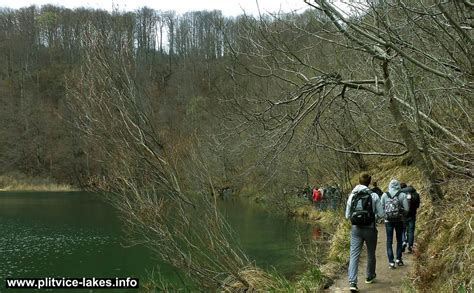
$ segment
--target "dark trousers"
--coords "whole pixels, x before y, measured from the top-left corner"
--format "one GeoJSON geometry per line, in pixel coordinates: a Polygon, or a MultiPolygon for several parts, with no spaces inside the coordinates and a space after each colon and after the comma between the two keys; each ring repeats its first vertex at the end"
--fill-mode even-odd
{"type": "Polygon", "coordinates": [[[405,244],[407,241],[407,221],[405,221],[407,220],[403,221],[402,239],[402,243],[405,244]]]}
{"type": "Polygon", "coordinates": [[[394,263],[393,244],[393,236],[395,230],[397,244],[396,248],[397,258],[395,259],[402,260],[402,242],[403,226],[403,222],[402,221],[398,222],[385,222],[387,241],[387,254],[389,262],[390,263],[394,263]]]}
{"type": "Polygon", "coordinates": [[[413,247],[414,241],[414,236],[415,228],[416,218],[410,218],[405,221],[406,226],[406,238],[405,242],[408,242],[408,246],[411,247],[413,247]]]}

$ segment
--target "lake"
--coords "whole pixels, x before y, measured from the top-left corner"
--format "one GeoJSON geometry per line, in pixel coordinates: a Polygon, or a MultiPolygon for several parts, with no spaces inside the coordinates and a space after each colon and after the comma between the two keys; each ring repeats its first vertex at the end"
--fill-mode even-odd
{"type": "MultiPolygon", "coordinates": [[[[59,193],[33,192],[0,192],[0,275],[1,281],[0,292],[4,290],[4,277],[138,277],[142,283],[150,278],[151,272],[160,272],[164,278],[174,283],[179,282],[180,276],[174,269],[157,260],[147,248],[140,246],[128,247],[118,216],[113,208],[102,200],[99,195],[80,192],[59,193]]],[[[257,266],[264,268],[274,267],[283,274],[290,277],[303,268],[296,255],[297,239],[299,234],[306,240],[315,235],[313,226],[267,212],[253,203],[241,200],[231,200],[219,203],[219,208],[231,225],[242,248],[257,266]]],[[[106,290],[93,290],[93,292],[105,291],[111,292],[106,290]]]]}

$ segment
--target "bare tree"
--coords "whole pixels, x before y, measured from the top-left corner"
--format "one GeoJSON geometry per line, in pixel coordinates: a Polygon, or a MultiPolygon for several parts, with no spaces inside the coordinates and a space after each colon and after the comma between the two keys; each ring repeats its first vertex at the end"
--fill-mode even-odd
{"type": "Polygon", "coordinates": [[[68,99],[70,107],[75,113],[73,122],[98,152],[102,153],[103,165],[107,170],[107,175],[95,179],[95,185],[99,190],[107,192],[107,197],[119,210],[134,240],[149,247],[162,259],[185,273],[201,287],[226,290],[260,288],[273,285],[273,280],[268,274],[254,266],[233,240],[233,236],[230,228],[217,209],[215,196],[182,178],[192,174],[198,174],[199,180],[207,180],[212,187],[212,181],[207,174],[205,160],[191,152],[188,159],[183,158],[183,165],[187,168],[180,168],[179,163],[171,164],[168,157],[172,149],[168,149],[151,121],[154,114],[149,106],[149,100],[142,93],[129,72],[134,67],[132,54],[125,45],[113,55],[107,44],[108,37],[91,28],[89,32],[87,59],[77,81],[70,82],[68,88],[68,99]],[[187,187],[183,188],[182,182],[187,182],[187,187]]]}
{"type": "Polygon", "coordinates": [[[237,69],[232,71],[238,82],[248,82],[252,78],[265,81],[270,87],[227,96],[227,102],[232,105],[235,117],[243,117],[233,124],[238,131],[250,130],[258,132],[260,137],[268,140],[267,147],[278,155],[307,134],[312,134],[311,145],[350,155],[363,166],[361,157],[403,156],[408,153],[422,174],[432,200],[437,201],[443,198],[439,170],[443,169],[459,176],[473,177],[472,111],[472,19],[466,11],[473,9],[468,4],[459,2],[440,3],[429,1],[360,1],[350,4],[351,12],[343,11],[328,1],[306,1],[313,9],[302,16],[290,15],[275,15],[271,17],[260,17],[259,21],[248,18],[240,47],[230,45],[237,69]]]}

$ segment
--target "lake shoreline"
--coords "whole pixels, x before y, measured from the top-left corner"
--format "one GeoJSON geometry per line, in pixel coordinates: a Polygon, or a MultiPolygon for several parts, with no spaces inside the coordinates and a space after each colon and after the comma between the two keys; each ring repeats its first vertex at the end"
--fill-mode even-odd
{"type": "Polygon", "coordinates": [[[8,174],[0,175],[0,192],[58,192],[81,191],[80,189],[69,184],[58,183],[53,180],[49,178],[29,177],[23,174],[19,173],[8,174]]]}
{"type": "Polygon", "coordinates": [[[323,237],[317,233],[312,240],[312,248],[319,247],[316,254],[310,256],[316,261],[304,271],[297,276],[294,284],[295,288],[306,288],[313,292],[321,291],[330,287],[342,275],[345,265],[345,255],[348,250],[345,246],[345,241],[341,241],[346,235],[348,230],[346,221],[341,221],[341,216],[343,212],[340,208],[335,210],[316,210],[313,204],[304,204],[290,210],[291,217],[305,223],[316,226],[320,228],[320,232],[327,235],[323,237]],[[326,243],[321,247],[321,243],[326,243]]]}

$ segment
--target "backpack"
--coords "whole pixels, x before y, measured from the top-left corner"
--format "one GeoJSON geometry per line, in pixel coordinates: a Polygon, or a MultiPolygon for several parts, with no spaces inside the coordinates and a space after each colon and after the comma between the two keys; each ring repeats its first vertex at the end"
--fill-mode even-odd
{"type": "Polygon", "coordinates": [[[420,197],[418,193],[417,193],[415,189],[414,191],[410,192],[410,197],[408,200],[409,205],[409,209],[408,216],[415,216],[416,214],[416,212],[420,205],[420,197]]]}
{"type": "Polygon", "coordinates": [[[355,193],[353,196],[350,208],[350,220],[353,225],[364,226],[374,223],[375,219],[375,215],[373,211],[372,199],[371,190],[365,189],[355,193]]]}
{"type": "Polygon", "coordinates": [[[399,191],[392,197],[391,198],[390,193],[386,193],[388,198],[387,201],[384,206],[385,218],[387,221],[392,222],[401,221],[403,216],[403,209],[402,204],[399,198],[399,193],[400,195],[401,191],[399,191]]]}

